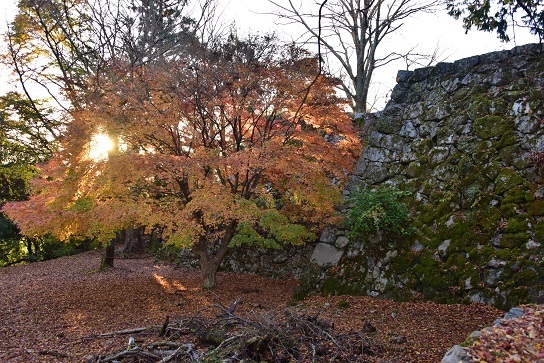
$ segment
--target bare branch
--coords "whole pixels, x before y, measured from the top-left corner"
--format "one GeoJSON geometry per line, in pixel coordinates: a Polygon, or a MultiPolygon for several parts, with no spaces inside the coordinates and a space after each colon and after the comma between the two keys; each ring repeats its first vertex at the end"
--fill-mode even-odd
{"type": "MultiPolygon", "coordinates": [[[[278,10],[273,14],[288,22],[301,25],[305,29],[307,38],[312,39],[324,48],[325,58],[330,57],[329,63],[336,63],[339,69],[335,76],[339,79],[345,79],[342,88],[352,103],[354,112],[366,112],[367,106],[368,91],[375,69],[389,63],[394,59],[405,59],[393,52],[383,57],[376,57],[378,50],[386,37],[398,31],[404,20],[418,13],[435,11],[442,0],[430,0],[422,2],[415,0],[336,0],[326,4],[321,4],[316,1],[311,6],[303,6],[301,2],[272,0],[268,0],[278,10]],[[312,13],[310,10],[320,5],[319,14],[312,13]]],[[[334,68],[329,64],[329,69],[334,68]]],[[[321,48],[319,52],[321,57],[321,48]]]]}

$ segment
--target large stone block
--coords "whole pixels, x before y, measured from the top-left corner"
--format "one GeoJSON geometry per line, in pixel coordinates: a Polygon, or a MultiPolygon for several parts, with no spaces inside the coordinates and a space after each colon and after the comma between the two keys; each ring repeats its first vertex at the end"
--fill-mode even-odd
{"type": "Polygon", "coordinates": [[[336,265],[339,261],[343,254],[343,251],[338,249],[330,244],[324,243],[319,243],[314,250],[311,258],[311,262],[315,263],[320,266],[327,266],[336,265]]]}

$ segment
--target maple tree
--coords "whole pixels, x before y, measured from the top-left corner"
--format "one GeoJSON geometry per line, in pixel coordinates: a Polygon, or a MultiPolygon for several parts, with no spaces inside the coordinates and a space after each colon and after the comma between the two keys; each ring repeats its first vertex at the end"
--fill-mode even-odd
{"type": "Polygon", "coordinates": [[[277,248],[282,244],[298,244],[315,239],[315,232],[335,217],[334,208],[341,201],[340,189],[355,161],[360,145],[349,118],[344,111],[345,102],[334,91],[337,85],[332,78],[318,74],[318,60],[294,45],[282,46],[271,36],[251,36],[243,40],[234,35],[209,47],[199,46],[185,56],[134,68],[121,61],[112,61],[106,72],[98,76],[100,85],[89,90],[84,108],[72,112],[73,119],[63,140],[61,151],[41,168],[41,177],[34,181],[33,194],[28,201],[7,204],[2,210],[28,235],[51,233],[58,238],[91,237],[108,244],[118,232],[133,226],[145,227],[148,232],[160,233],[170,243],[191,248],[198,257],[203,273],[203,287],[216,287],[216,272],[229,246],[251,244],[277,248]],[[98,133],[106,133],[117,144],[107,158],[95,161],[89,157],[90,140],[98,133]]]}

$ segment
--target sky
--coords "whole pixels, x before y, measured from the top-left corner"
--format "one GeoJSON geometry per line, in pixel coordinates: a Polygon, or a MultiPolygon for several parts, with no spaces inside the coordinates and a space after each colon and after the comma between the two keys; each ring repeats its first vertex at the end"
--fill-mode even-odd
{"type": "MultiPolygon", "coordinates": [[[[413,18],[406,20],[401,28],[393,36],[379,46],[388,51],[392,49],[401,51],[415,47],[417,52],[431,54],[437,47],[441,53],[439,61],[452,62],[456,60],[472,56],[500,50],[510,49],[516,46],[539,41],[537,38],[525,31],[517,30],[514,38],[508,43],[501,42],[494,33],[487,33],[473,29],[466,33],[461,20],[457,20],[448,15],[445,9],[434,14],[418,14],[413,18]]],[[[238,25],[258,31],[271,30],[277,30],[289,39],[290,28],[278,24],[278,20],[267,14],[274,11],[268,0],[230,0],[226,14],[234,19],[238,25]]],[[[377,70],[372,80],[378,85],[373,89],[377,100],[377,109],[383,108],[388,99],[389,91],[395,86],[397,71],[406,69],[405,63],[398,61],[377,70]]],[[[284,4],[289,0],[275,0],[276,2],[284,4]]],[[[301,0],[310,3],[315,1],[301,0]]],[[[295,34],[298,32],[290,30],[295,34]]]]}
{"type": "MultiPolygon", "coordinates": [[[[537,38],[518,29],[515,39],[507,43],[500,42],[495,34],[472,30],[466,34],[462,26],[462,21],[453,19],[444,10],[434,14],[419,14],[414,18],[408,19],[398,32],[385,44],[380,45],[386,50],[397,49],[401,50],[417,46],[417,51],[421,53],[432,53],[437,47],[441,52],[440,61],[447,61],[452,62],[458,59],[499,50],[510,49],[518,45],[537,42],[537,38]]],[[[283,39],[295,39],[300,30],[279,23],[278,19],[269,14],[275,9],[267,0],[218,0],[219,6],[227,23],[233,19],[241,32],[247,31],[258,32],[276,31],[283,39]]],[[[387,99],[388,91],[394,87],[397,71],[401,69],[406,69],[406,65],[400,61],[391,64],[376,71],[374,80],[378,86],[374,90],[378,109],[384,106],[387,99]]],[[[0,31],[5,31],[6,23],[11,20],[16,8],[17,0],[0,0],[0,31]]],[[[9,89],[5,81],[6,70],[0,69],[0,94],[9,89]]],[[[281,3],[285,3],[289,0],[274,0],[281,3]]]]}

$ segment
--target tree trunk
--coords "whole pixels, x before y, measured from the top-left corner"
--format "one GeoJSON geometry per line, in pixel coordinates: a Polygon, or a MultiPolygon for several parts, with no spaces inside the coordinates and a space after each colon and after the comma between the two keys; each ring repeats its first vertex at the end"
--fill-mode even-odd
{"type": "Polygon", "coordinates": [[[219,267],[220,263],[215,264],[214,262],[210,263],[202,264],[202,262],[201,261],[201,266],[203,278],[203,282],[202,284],[203,288],[208,289],[214,289],[217,287],[216,274],[219,267]]]}
{"type": "Polygon", "coordinates": [[[35,262],[37,257],[33,252],[33,246],[32,242],[30,238],[28,238],[26,239],[27,249],[28,261],[33,262],[35,262]]]}
{"type": "Polygon", "coordinates": [[[212,253],[209,248],[209,242],[205,236],[201,236],[198,242],[193,245],[193,251],[199,256],[203,277],[202,287],[206,289],[214,289],[217,287],[216,274],[219,267],[225,255],[229,245],[236,232],[238,225],[236,221],[231,221],[226,228],[224,236],[219,241],[211,243],[218,243],[218,247],[216,251],[212,253]]]}
{"type": "Polygon", "coordinates": [[[115,243],[117,239],[118,238],[114,238],[105,247],[103,259],[102,258],[100,269],[103,270],[109,268],[113,268],[114,266],[115,252],[115,243]]]}

